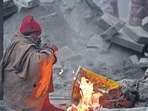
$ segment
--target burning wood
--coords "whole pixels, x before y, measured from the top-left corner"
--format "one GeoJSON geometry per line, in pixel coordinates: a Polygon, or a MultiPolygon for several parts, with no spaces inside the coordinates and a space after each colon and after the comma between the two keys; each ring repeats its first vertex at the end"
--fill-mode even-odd
{"type": "MultiPolygon", "coordinates": [[[[118,85],[118,87],[111,89],[107,91],[105,90],[99,85],[90,81],[91,80],[85,77],[87,76],[80,76],[80,81],[77,79],[76,79],[78,84],[79,82],[79,90],[81,98],[80,97],[79,104],[77,106],[73,104],[71,104],[73,105],[66,110],[69,111],[95,111],[95,110],[103,107],[104,108],[119,108],[123,107],[125,108],[129,108],[133,107],[136,101],[138,100],[139,96],[138,92],[134,91],[131,91],[124,87],[120,85],[118,85]]],[[[106,78],[101,78],[98,80],[103,80],[98,82],[104,83],[100,85],[104,86],[104,84],[107,84],[105,81],[106,78]]],[[[111,84],[107,85],[105,86],[111,87],[111,84]]],[[[113,81],[112,81],[114,84],[116,84],[113,81]]],[[[107,82],[110,83],[112,83],[111,82],[107,82]]],[[[100,77],[102,77],[101,75],[100,77]]]]}
{"type": "Polygon", "coordinates": [[[89,80],[89,81],[93,83],[94,89],[96,92],[99,91],[107,92],[112,89],[117,88],[121,86],[122,85],[118,83],[99,74],[93,72],[84,68],[79,67],[79,68],[74,77],[74,80],[72,85],[71,96],[72,99],[79,99],[81,98],[80,89],[80,85],[79,81],[81,81],[81,78],[84,77],[89,80]]]}
{"type": "Polygon", "coordinates": [[[80,100],[78,105],[77,106],[73,104],[71,108],[70,106],[67,110],[68,111],[94,111],[96,109],[101,107],[99,103],[99,97],[103,95],[100,93],[94,93],[93,87],[93,83],[92,83],[83,77],[81,79],[80,86],[81,90],[80,91],[82,98],[80,100]]]}
{"type": "Polygon", "coordinates": [[[134,91],[130,91],[129,89],[126,89],[122,87],[120,87],[118,88],[110,90],[108,93],[103,93],[103,97],[102,95],[99,99],[100,103],[100,105],[105,108],[111,108],[109,109],[114,108],[130,108],[134,106],[136,102],[139,98],[139,96],[138,92],[134,91]]]}

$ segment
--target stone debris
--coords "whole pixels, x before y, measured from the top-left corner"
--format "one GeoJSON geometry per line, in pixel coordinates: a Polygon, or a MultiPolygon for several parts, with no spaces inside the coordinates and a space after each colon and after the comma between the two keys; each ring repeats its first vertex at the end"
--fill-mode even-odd
{"type": "MultiPolygon", "coordinates": [[[[102,16],[101,19],[100,17],[97,21],[97,25],[98,23],[99,27],[103,28],[105,30],[111,27],[111,25],[104,20],[102,16]]],[[[103,14],[103,16],[104,16],[104,15],[103,14]]]]}
{"type": "Polygon", "coordinates": [[[97,20],[97,24],[104,29],[107,29],[112,26],[118,23],[120,23],[122,25],[126,24],[125,23],[125,22],[116,17],[113,16],[109,14],[106,13],[104,14],[97,20]]]}
{"type": "Polygon", "coordinates": [[[133,39],[134,41],[138,43],[147,44],[148,42],[148,32],[147,32],[144,30],[139,26],[133,26],[125,25],[123,28],[123,32],[133,39]]]}
{"type": "Polygon", "coordinates": [[[92,10],[96,11],[99,16],[102,16],[103,15],[103,11],[102,10],[99,6],[95,4],[96,3],[92,1],[94,0],[87,0],[85,1],[92,10]]]}
{"type": "Polygon", "coordinates": [[[120,19],[113,16],[105,13],[105,14],[100,17],[97,21],[97,23],[100,27],[104,29],[104,34],[103,32],[100,36],[104,39],[107,40],[111,40],[113,36],[114,35],[124,26],[125,22],[121,20],[120,19]]]}
{"type": "MultiPolygon", "coordinates": [[[[124,79],[117,82],[121,83],[124,87],[127,87],[131,89],[132,90],[137,90],[139,93],[141,102],[142,101],[146,101],[148,98],[148,79],[143,80],[133,79],[124,79]]],[[[143,111],[148,111],[146,110],[140,110],[143,111]]],[[[120,111],[119,109],[118,111],[120,111]]],[[[121,111],[123,111],[122,109],[121,111]]]]}
{"type": "Polygon", "coordinates": [[[11,7],[15,5],[13,1],[14,0],[4,0],[3,3],[3,8],[5,9],[11,7]]]}
{"type": "Polygon", "coordinates": [[[17,5],[21,7],[28,8],[32,8],[39,5],[40,4],[40,0],[14,0],[17,5]]]}
{"type": "Polygon", "coordinates": [[[136,88],[135,87],[138,81],[139,80],[133,79],[123,79],[119,81],[117,81],[125,87],[129,87],[134,90],[136,90],[136,88]]]}
{"type": "Polygon", "coordinates": [[[148,58],[140,58],[139,62],[139,66],[142,67],[148,67],[148,58]]]}
{"type": "Polygon", "coordinates": [[[118,33],[118,31],[122,28],[124,24],[120,24],[118,21],[118,23],[108,28],[104,33],[100,35],[104,40],[111,40],[113,36],[117,33],[118,33]]]}
{"type": "Polygon", "coordinates": [[[146,31],[148,32],[148,16],[146,17],[142,20],[142,28],[146,31]]]}
{"type": "Polygon", "coordinates": [[[139,85],[138,90],[138,91],[140,95],[140,100],[147,101],[148,99],[148,79],[143,80],[145,81],[139,81],[138,87],[139,85]]]}
{"type": "Polygon", "coordinates": [[[17,7],[14,3],[13,0],[4,0],[4,4],[3,5],[4,9],[3,16],[6,17],[17,12],[17,7]]]}
{"type": "Polygon", "coordinates": [[[15,5],[6,9],[4,9],[4,15],[2,16],[6,17],[17,12],[17,6],[15,5]]]}
{"type": "Polygon", "coordinates": [[[133,50],[141,53],[143,52],[145,46],[146,45],[137,43],[124,33],[123,34],[122,29],[119,33],[114,36],[111,40],[111,42],[119,45],[133,50]]]}
{"type": "Polygon", "coordinates": [[[57,1],[55,0],[43,0],[40,2],[44,2],[51,3],[51,4],[57,1]]]}
{"type": "Polygon", "coordinates": [[[137,56],[136,55],[132,55],[131,57],[130,55],[130,59],[134,65],[139,65],[139,61],[137,56]]]}

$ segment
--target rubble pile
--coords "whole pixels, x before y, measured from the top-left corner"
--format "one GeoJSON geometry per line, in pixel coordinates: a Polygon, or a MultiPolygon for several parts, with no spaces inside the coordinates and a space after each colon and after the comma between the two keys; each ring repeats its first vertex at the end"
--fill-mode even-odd
{"type": "Polygon", "coordinates": [[[17,6],[15,5],[13,0],[4,0],[3,6],[4,4],[3,9],[4,9],[3,16],[6,17],[13,14],[17,12],[17,6]]]}
{"type": "Polygon", "coordinates": [[[24,0],[26,1],[22,0],[14,0],[15,4],[17,4],[17,6],[27,8],[32,8],[39,5],[40,4],[40,0],[24,0]]]}
{"type": "MultiPolygon", "coordinates": [[[[144,57],[142,57],[139,59],[136,55],[132,55],[130,58],[133,63],[134,64],[138,65],[138,66],[143,68],[148,67],[148,58],[145,56],[148,51],[148,45],[147,47],[148,41],[148,29],[147,31],[148,23],[148,17],[144,18],[143,21],[142,26],[130,26],[123,21],[113,16],[108,14],[104,14],[104,15],[100,17],[98,21],[98,25],[104,29],[104,32],[99,36],[101,37],[106,41],[111,41],[109,42],[114,43],[129,49],[142,53],[144,57]]],[[[145,78],[148,75],[146,70],[145,74],[145,78]]]]}

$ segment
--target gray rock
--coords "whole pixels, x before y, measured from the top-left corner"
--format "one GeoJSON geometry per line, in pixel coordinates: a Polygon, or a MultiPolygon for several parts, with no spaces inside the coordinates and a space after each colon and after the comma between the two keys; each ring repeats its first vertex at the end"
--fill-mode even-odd
{"type": "Polygon", "coordinates": [[[97,23],[103,30],[104,28],[104,32],[100,35],[103,39],[107,40],[111,40],[113,36],[114,35],[124,26],[125,22],[116,17],[113,16],[106,13],[104,15],[100,17],[97,21],[97,23]]]}
{"type": "Polygon", "coordinates": [[[148,32],[147,32],[144,30],[139,26],[133,26],[125,25],[123,28],[123,32],[133,39],[134,41],[138,43],[147,44],[148,42],[148,32]]]}
{"type": "Polygon", "coordinates": [[[104,17],[102,17],[98,19],[97,22],[98,25],[105,30],[106,30],[112,26],[106,22],[103,18],[104,17]]]}
{"type": "Polygon", "coordinates": [[[136,55],[132,55],[131,57],[130,55],[130,59],[134,65],[138,65],[139,63],[138,57],[136,55]]]}
{"type": "Polygon", "coordinates": [[[138,80],[134,79],[123,79],[117,82],[119,82],[119,83],[123,85],[123,86],[128,88],[131,89],[136,90],[136,84],[138,84],[138,80]]]}
{"type": "Polygon", "coordinates": [[[3,6],[4,9],[3,16],[6,17],[17,12],[17,6],[15,5],[13,0],[4,0],[3,3],[4,1],[3,6]]]}
{"type": "Polygon", "coordinates": [[[142,28],[146,31],[148,32],[148,16],[146,17],[142,20],[142,28]]]}
{"type": "Polygon", "coordinates": [[[97,12],[98,15],[101,16],[103,15],[103,11],[102,10],[95,2],[92,1],[94,0],[86,0],[86,2],[91,9],[97,12]]]}
{"type": "Polygon", "coordinates": [[[140,58],[139,62],[139,66],[142,67],[148,67],[148,58],[140,58]]]}
{"type": "Polygon", "coordinates": [[[144,101],[148,100],[148,79],[146,79],[140,82],[139,83],[138,91],[140,96],[140,99],[144,101]]]}
{"type": "Polygon", "coordinates": [[[113,36],[117,33],[118,33],[118,31],[125,25],[119,22],[117,23],[114,25],[113,25],[107,29],[104,33],[100,35],[104,40],[111,40],[113,36]]]}
{"type": "Polygon", "coordinates": [[[141,52],[142,53],[144,49],[144,46],[146,45],[137,43],[125,34],[121,31],[119,33],[114,36],[111,40],[111,42],[119,45],[133,50],[139,52],[141,52]]]}
{"type": "Polygon", "coordinates": [[[42,0],[39,2],[44,2],[53,3],[57,0],[42,0]]]}
{"type": "Polygon", "coordinates": [[[3,6],[4,10],[7,8],[9,8],[15,5],[13,1],[14,0],[3,0],[3,6]]]}
{"type": "Polygon", "coordinates": [[[14,5],[13,6],[5,8],[4,11],[4,16],[3,14],[4,17],[8,16],[17,12],[17,7],[18,6],[14,5]]]}
{"type": "MultiPolygon", "coordinates": [[[[119,24],[124,25],[125,23],[125,22],[116,17],[113,16],[109,14],[106,13],[100,17],[97,21],[97,24],[101,27],[106,30],[110,27],[113,26],[118,23],[119,24]]],[[[120,26],[118,30],[121,29],[120,26]]]]}
{"type": "Polygon", "coordinates": [[[32,8],[39,5],[40,4],[40,0],[14,0],[15,2],[18,6],[28,8],[32,8]]]}
{"type": "Polygon", "coordinates": [[[127,79],[123,79],[123,80],[118,81],[119,83],[128,88],[132,90],[134,90],[138,91],[138,92],[140,96],[140,100],[144,101],[147,100],[148,100],[148,79],[142,80],[127,79]]]}

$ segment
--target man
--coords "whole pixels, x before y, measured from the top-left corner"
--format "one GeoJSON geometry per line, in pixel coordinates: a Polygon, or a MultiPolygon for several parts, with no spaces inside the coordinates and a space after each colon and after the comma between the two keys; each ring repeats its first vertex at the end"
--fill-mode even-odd
{"type": "MultiPolygon", "coordinates": [[[[129,25],[136,26],[140,26],[142,25],[142,21],[144,17],[148,16],[148,10],[147,12],[148,7],[148,3],[147,0],[131,0],[129,14],[129,25]]],[[[118,8],[118,0],[100,0],[100,6],[103,11],[103,12],[108,13],[116,17],[119,17],[118,8]]],[[[124,7],[127,8],[129,7],[124,7]]]]}
{"type": "Polygon", "coordinates": [[[23,20],[20,26],[20,32],[18,33],[13,37],[9,46],[6,50],[1,61],[0,67],[1,77],[0,79],[2,83],[3,87],[3,97],[4,101],[10,108],[15,110],[18,111],[65,111],[59,108],[58,108],[51,104],[50,103],[48,95],[51,92],[53,92],[52,73],[52,68],[54,63],[56,63],[56,56],[55,54],[58,49],[55,45],[51,45],[45,44],[41,45],[41,32],[42,30],[39,24],[34,18],[32,15],[27,15],[23,20]]]}

